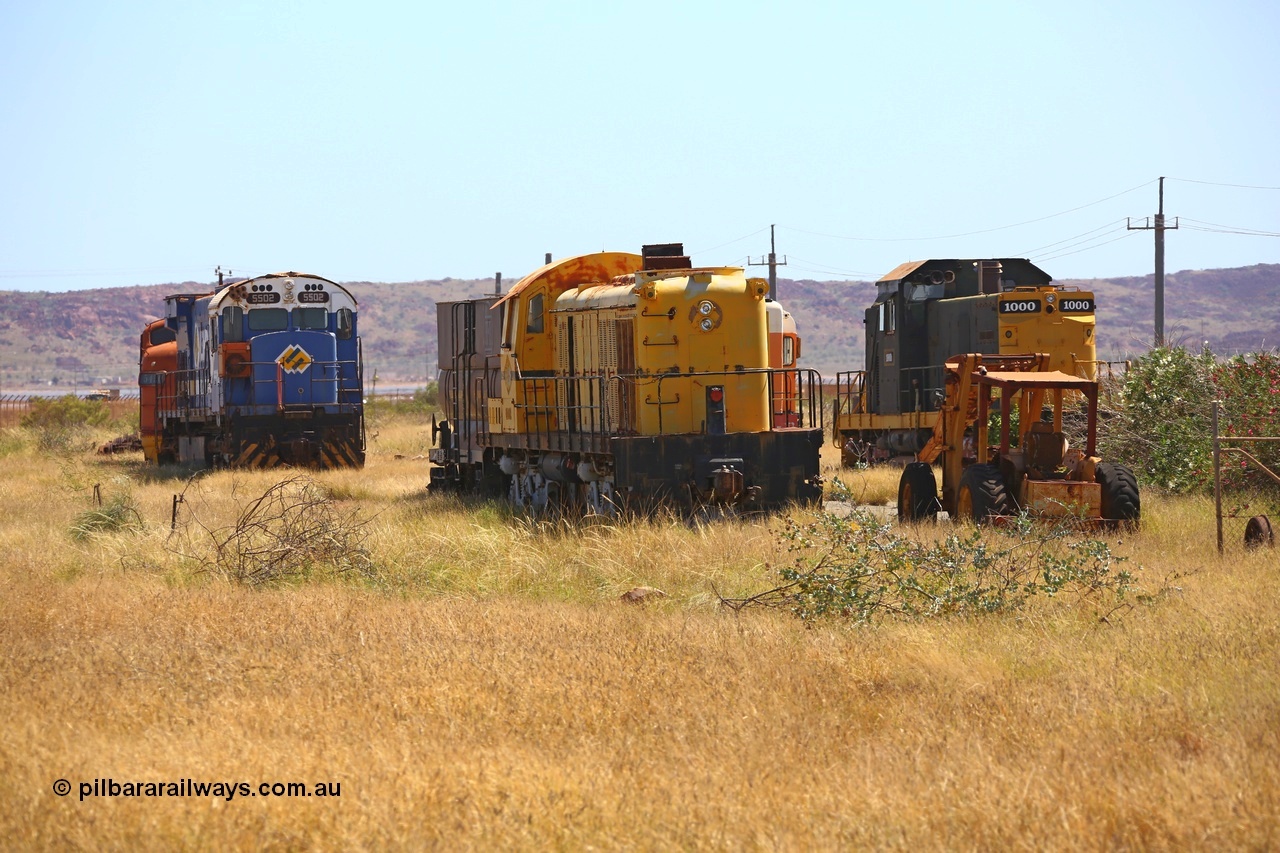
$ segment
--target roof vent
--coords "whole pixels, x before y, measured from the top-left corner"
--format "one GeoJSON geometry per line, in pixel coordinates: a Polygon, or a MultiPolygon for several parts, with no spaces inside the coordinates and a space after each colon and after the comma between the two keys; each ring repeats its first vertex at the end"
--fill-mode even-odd
{"type": "Polygon", "coordinates": [[[646,245],[642,247],[643,271],[654,271],[684,269],[692,269],[691,259],[684,254],[683,243],[667,243],[646,245]]]}
{"type": "Polygon", "coordinates": [[[1000,283],[1002,271],[1002,265],[1000,261],[994,260],[981,260],[974,263],[979,278],[979,294],[992,294],[1000,292],[1000,283]]]}

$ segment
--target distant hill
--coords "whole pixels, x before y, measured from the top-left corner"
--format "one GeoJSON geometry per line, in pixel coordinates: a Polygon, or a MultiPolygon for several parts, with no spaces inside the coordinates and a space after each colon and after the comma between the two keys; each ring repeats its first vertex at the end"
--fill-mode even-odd
{"type": "MultiPolygon", "coordinates": [[[[39,387],[103,387],[136,385],[139,336],[146,323],[163,315],[165,295],[209,292],[212,288],[205,283],[187,282],[52,293],[0,291],[0,392],[39,387]]],[[[357,298],[361,312],[360,325],[368,381],[377,370],[379,382],[420,383],[435,378],[435,301],[466,298],[492,292],[492,280],[445,280],[398,283],[344,282],[357,298]]]]}
{"type": "MultiPolygon", "coordinates": [[[[164,295],[207,291],[208,284],[178,283],[52,293],[0,291],[0,393],[34,387],[128,387],[136,383],[138,337],[144,324],[162,313],[164,295]]],[[[1233,269],[1185,271],[1166,275],[1166,335],[1172,342],[1197,347],[1205,340],[1220,355],[1280,347],[1280,265],[1258,265],[1233,269]]],[[[491,293],[492,280],[443,280],[399,283],[347,282],[359,301],[367,378],[376,370],[380,383],[415,384],[435,377],[435,302],[491,293]]],[[[779,297],[796,318],[803,338],[803,363],[830,377],[838,370],[861,369],[863,353],[862,315],[875,294],[873,282],[826,282],[779,279],[779,297]]],[[[1098,305],[1100,358],[1121,359],[1143,353],[1153,337],[1153,280],[1152,276],[1090,280],[1061,280],[1060,284],[1094,291],[1098,305]]]]}

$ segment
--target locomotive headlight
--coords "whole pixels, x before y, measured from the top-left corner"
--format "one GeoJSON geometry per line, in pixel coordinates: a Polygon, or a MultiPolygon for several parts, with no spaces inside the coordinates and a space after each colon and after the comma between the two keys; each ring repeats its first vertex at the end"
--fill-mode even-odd
{"type": "Polygon", "coordinates": [[[714,327],[713,321],[709,318],[705,318],[701,321],[700,325],[703,331],[711,331],[714,327]]]}
{"type": "MultiPolygon", "coordinates": [[[[699,313],[705,316],[711,314],[715,307],[710,301],[702,301],[698,307],[699,313]]],[[[707,328],[705,324],[703,328],[707,328]]]]}

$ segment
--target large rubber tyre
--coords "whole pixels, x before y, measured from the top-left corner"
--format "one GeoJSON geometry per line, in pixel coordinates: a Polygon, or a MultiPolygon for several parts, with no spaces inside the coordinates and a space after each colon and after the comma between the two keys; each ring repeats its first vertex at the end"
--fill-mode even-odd
{"type": "Polygon", "coordinates": [[[931,465],[921,462],[912,462],[905,467],[901,476],[898,495],[898,519],[900,523],[906,523],[922,521],[935,521],[939,506],[936,481],[931,465]]]}
{"type": "Polygon", "coordinates": [[[1274,531],[1267,515],[1259,515],[1249,519],[1246,526],[1244,540],[1246,548],[1253,549],[1263,546],[1275,548],[1275,542],[1274,531]]]}
{"type": "Polygon", "coordinates": [[[1109,463],[1101,463],[1096,466],[1095,479],[1101,486],[1101,513],[1104,520],[1136,526],[1140,523],[1141,508],[1139,491],[1135,476],[1126,466],[1109,463]]]}
{"type": "Polygon", "coordinates": [[[965,469],[962,475],[957,493],[957,519],[984,524],[995,516],[1013,515],[1013,503],[1009,497],[1004,480],[997,466],[989,464],[974,464],[965,469]]]}

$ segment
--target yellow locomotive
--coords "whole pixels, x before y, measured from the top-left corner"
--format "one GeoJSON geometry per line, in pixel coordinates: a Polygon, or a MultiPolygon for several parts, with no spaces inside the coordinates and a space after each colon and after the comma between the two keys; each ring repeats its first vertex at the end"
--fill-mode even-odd
{"type": "Polygon", "coordinates": [[[733,267],[694,268],[679,243],[645,246],[641,254],[609,252],[578,256],[547,264],[518,281],[506,295],[438,305],[442,402],[447,418],[436,430],[430,489],[453,489],[506,495],[517,505],[539,510],[551,507],[606,514],[620,508],[670,501],[690,509],[708,503],[760,509],[821,499],[818,456],[823,436],[820,377],[795,365],[795,331],[773,322],[793,343],[775,346],[790,362],[770,363],[770,307],[767,283],[733,267]]]}

